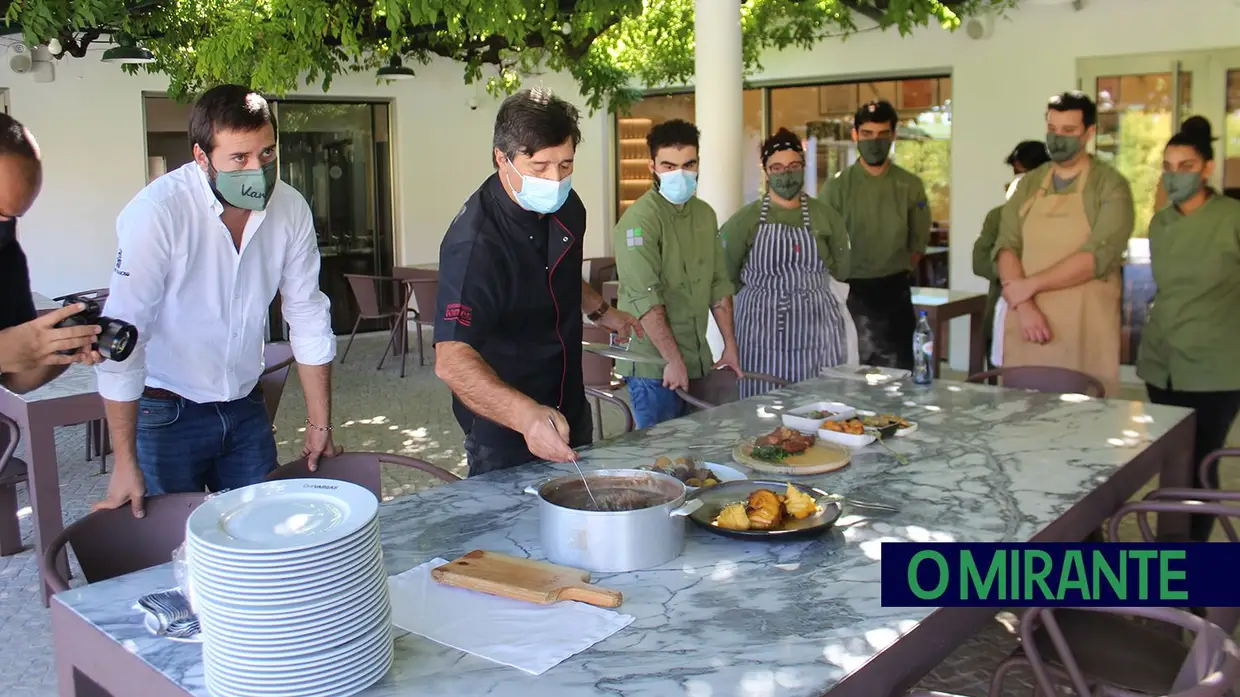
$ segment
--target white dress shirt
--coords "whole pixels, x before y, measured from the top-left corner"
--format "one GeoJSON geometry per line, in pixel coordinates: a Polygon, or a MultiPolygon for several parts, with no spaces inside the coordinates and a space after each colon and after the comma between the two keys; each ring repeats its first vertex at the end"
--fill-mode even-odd
{"type": "Polygon", "coordinates": [[[140,334],[136,348],[125,362],[106,361],[97,367],[100,395],[112,401],[137,401],[146,386],[165,389],[197,403],[238,400],[254,389],[264,368],[263,350],[270,305],[279,290],[283,315],[291,330],[290,343],[298,364],[319,365],[333,361],[336,345],[330,322],[330,301],[319,289],[320,258],[311,210],[300,192],[282,181],[278,182],[265,211],[250,212],[239,251],[219,216],[224,211],[198,164],[191,162],[151,182],[123,210],[116,221],[119,247],[104,314],[134,324],[140,334]]]}

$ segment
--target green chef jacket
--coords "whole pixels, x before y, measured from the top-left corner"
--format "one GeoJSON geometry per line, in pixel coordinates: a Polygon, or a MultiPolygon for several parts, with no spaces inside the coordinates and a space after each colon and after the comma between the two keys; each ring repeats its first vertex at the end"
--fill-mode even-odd
{"type": "Polygon", "coordinates": [[[993,332],[995,306],[1002,292],[1002,288],[993,256],[993,251],[998,237],[1003,206],[1000,205],[991,210],[985,217],[981,232],[974,246],[972,256],[972,266],[974,274],[990,281],[988,295],[986,312],[984,316],[983,332],[988,344],[993,332]]]}
{"type": "Polygon", "coordinates": [[[1240,201],[1215,194],[1201,207],[1186,217],[1172,204],[1154,215],[1148,230],[1153,278],[1158,288],[1142,336],[1137,367],[1138,375],[1146,382],[1160,388],[1194,392],[1240,390],[1240,254],[1240,201]]]}
{"type": "MultiPolygon", "coordinates": [[[[719,240],[716,214],[707,203],[696,197],[678,208],[653,189],[643,195],[626,210],[615,228],[613,242],[620,288],[618,308],[640,318],[656,306],[664,306],[669,325],[691,379],[705,377],[714,364],[713,357],[706,337],[711,306],[734,292],[726,270],[723,250],[719,240]]],[[[664,368],[654,364],[617,361],[616,371],[621,375],[661,379],[664,368]]],[[[649,339],[635,339],[630,344],[630,352],[653,356],[660,355],[649,339]]]]}
{"type": "MultiPolygon", "coordinates": [[[[819,257],[837,281],[848,278],[850,271],[850,242],[844,221],[834,209],[815,199],[809,198],[807,202],[811,231],[815,239],[819,257]]],[[[738,293],[742,285],[740,277],[757,234],[761,216],[762,198],[741,209],[725,222],[720,232],[729,277],[738,293]]],[[[767,216],[767,222],[799,228],[803,226],[801,207],[787,208],[771,203],[767,216]]]]}
{"type": "Polygon", "coordinates": [[[820,192],[820,199],[840,214],[845,222],[851,242],[850,278],[863,279],[881,278],[912,270],[911,255],[924,253],[929,241],[931,216],[924,184],[918,176],[892,164],[879,176],[870,175],[859,161],[826,181],[820,192]]]}
{"type": "MultiPolygon", "coordinates": [[[[1129,183],[1117,169],[1095,158],[1083,186],[1082,196],[1087,218],[1091,227],[1091,234],[1080,250],[1093,253],[1096,279],[1103,279],[1120,266],[1134,227],[1135,212],[1129,183]]],[[[1003,207],[998,238],[991,254],[996,260],[1001,250],[1008,249],[1021,256],[1023,243],[1022,230],[1024,219],[1020,209],[1042,186],[1052,165],[1047,163],[1023,176],[1016,190],[1003,207]]],[[[1061,191],[1047,194],[1052,196],[1074,192],[1081,184],[1079,176],[1061,191]]]]}

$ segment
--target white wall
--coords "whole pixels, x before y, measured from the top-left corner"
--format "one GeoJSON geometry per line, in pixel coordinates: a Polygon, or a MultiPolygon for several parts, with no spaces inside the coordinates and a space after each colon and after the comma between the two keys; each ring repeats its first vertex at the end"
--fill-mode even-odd
{"type": "MultiPolygon", "coordinates": [[[[161,93],[167,82],[157,75],[126,75],[118,67],[100,63],[94,51],[87,59],[57,61],[55,82],[39,85],[0,66],[0,87],[8,87],[12,115],[30,128],[43,149],[45,177],[42,195],[18,227],[29,260],[33,287],[48,296],[108,285],[116,250],[114,220],[121,209],[146,183],[146,167],[143,93],[161,93]]],[[[417,67],[417,80],[377,85],[372,75],[351,75],[335,80],[331,98],[391,98],[398,261],[412,264],[436,261],[442,233],[468,195],[490,174],[491,130],[497,104],[479,87],[463,85],[461,68],[445,61],[417,67]],[[467,107],[471,97],[479,101],[476,111],[467,107]]],[[[609,219],[604,114],[583,115],[583,129],[588,135],[578,154],[574,185],[595,222],[609,219]]],[[[529,84],[544,83],[558,93],[581,103],[571,78],[549,74],[529,84]]],[[[593,224],[586,240],[586,256],[603,254],[603,227],[593,224]]],[[[294,96],[323,96],[319,89],[305,89],[294,96]]]]}
{"type": "MultiPolygon", "coordinates": [[[[811,51],[790,51],[764,56],[765,70],[754,81],[890,76],[918,71],[949,71],[953,77],[952,282],[956,288],[983,289],[985,284],[971,274],[969,252],[986,211],[1001,201],[1000,185],[1010,174],[1001,162],[1017,140],[1043,135],[1045,100],[1050,94],[1077,87],[1076,60],[1083,57],[1206,49],[1240,44],[1240,4],[1233,0],[1084,0],[1083,11],[1056,0],[1025,0],[1025,7],[996,25],[992,38],[978,41],[930,27],[904,39],[893,33],[863,32],[844,41],[830,39],[811,51]]],[[[163,89],[159,76],[130,76],[97,61],[93,52],[88,59],[58,61],[56,82],[36,85],[29,77],[0,71],[0,87],[9,87],[13,115],[31,128],[43,147],[47,163],[43,196],[20,226],[36,289],[51,294],[106,284],[115,249],[113,227],[115,215],[146,180],[141,92],[163,89]]],[[[460,67],[441,62],[417,67],[419,78],[413,81],[378,86],[368,74],[337,78],[331,97],[381,97],[393,99],[399,261],[407,263],[434,261],[444,228],[468,195],[489,172],[489,140],[495,105],[480,87],[463,85],[460,67]],[[467,108],[469,98],[480,99],[477,111],[467,108]]],[[[613,166],[610,161],[611,118],[598,114],[583,119],[584,142],[579,152],[573,184],[588,206],[591,222],[586,254],[601,254],[612,215],[613,166]]],[[[537,79],[565,96],[577,93],[567,75],[550,75],[537,79]]]]}

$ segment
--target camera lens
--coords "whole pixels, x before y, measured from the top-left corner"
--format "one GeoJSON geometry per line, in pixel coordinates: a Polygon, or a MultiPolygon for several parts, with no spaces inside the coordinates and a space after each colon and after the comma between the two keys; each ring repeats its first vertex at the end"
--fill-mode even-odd
{"type": "Polygon", "coordinates": [[[119,362],[127,359],[136,346],[138,335],[137,329],[132,324],[111,318],[103,317],[98,319],[102,330],[97,339],[98,350],[103,357],[119,362]]]}

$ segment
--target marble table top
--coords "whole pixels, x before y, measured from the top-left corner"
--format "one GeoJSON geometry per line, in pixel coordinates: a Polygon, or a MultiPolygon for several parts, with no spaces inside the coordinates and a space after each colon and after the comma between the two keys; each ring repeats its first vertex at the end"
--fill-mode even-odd
{"type": "MultiPolygon", "coordinates": [[[[583,453],[583,468],[642,466],[660,455],[681,455],[689,444],[712,446],[693,455],[723,463],[736,439],[774,428],[779,410],[828,399],[919,421],[920,430],[890,444],[911,462],[904,466],[877,444],[855,452],[849,468],[805,480],[842,495],[899,506],[900,513],[878,513],[867,519],[859,509],[842,519],[839,527],[818,540],[772,544],[739,542],[690,527],[684,555],[660,567],[635,573],[595,575],[595,582],[624,592],[623,612],[636,616],[634,624],[536,678],[406,633],[397,638],[395,667],[365,697],[413,697],[417,695],[486,695],[490,697],[621,695],[636,697],[711,696],[809,697],[821,695],[926,618],[933,609],[881,607],[879,577],[880,543],[895,540],[1027,541],[1190,413],[1175,407],[1034,393],[941,381],[929,387],[816,378],[794,387],[617,438],[583,453]]],[[[524,486],[570,471],[571,465],[538,464],[471,479],[382,505],[380,514],[385,563],[394,574],[436,557],[451,559],[477,548],[541,559],[536,498],[522,493],[524,486]]],[[[206,697],[200,647],[151,637],[131,605],[143,594],[175,585],[167,565],[56,595],[60,601],[196,697],[206,697]]]]}
{"type": "Polygon", "coordinates": [[[62,375],[48,383],[27,393],[16,395],[22,402],[31,403],[92,394],[98,393],[96,369],[92,366],[85,366],[78,364],[72,364],[62,375]]]}

